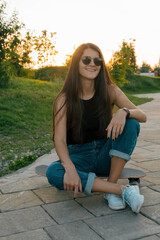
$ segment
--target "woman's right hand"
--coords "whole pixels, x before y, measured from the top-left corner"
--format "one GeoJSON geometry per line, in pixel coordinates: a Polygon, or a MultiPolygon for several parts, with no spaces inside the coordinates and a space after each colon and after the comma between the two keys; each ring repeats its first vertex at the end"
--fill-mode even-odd
{"type": "Polygon", "coordinates": [[[64,186],[64,190],[67,190],[74,191],[74,198],[78,198],[77,197],[79,191],[82,192],[82,187],[81,180],[76,170],[77,169],[72,169],[70,170],[66,170],[65,174],[64,175],[64,181],[63,179],[64,186]]]}

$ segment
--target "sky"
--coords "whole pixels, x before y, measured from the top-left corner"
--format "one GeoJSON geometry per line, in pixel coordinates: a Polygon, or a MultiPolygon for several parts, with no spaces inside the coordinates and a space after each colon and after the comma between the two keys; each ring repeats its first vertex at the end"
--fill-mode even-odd
{"type": "Polygon", "coordinates": [[[57,32],[56,39],[56,49],[58,52],[56,59],[58,65],[65,62],[65,55],[74,53],[74,48],[78,47],[81,43],[91,42],[99,46],[103,52],[106,62],[110,60],[114,52],[120,49],[123,39],[129,43],[131,39],[135,39],[135,50],[137,58],[137,64],[140,66],[143,60],[152,66],[158,63],[160,55],[160,19],[159,14],[160,4],[160,0],[6,0],[7,4],[7,10],[9,16],[15,9],[18,13],[19,20],[23,22],[27,29],[34,30],[38,33],[45,29],[50,32],[57,32]]]}

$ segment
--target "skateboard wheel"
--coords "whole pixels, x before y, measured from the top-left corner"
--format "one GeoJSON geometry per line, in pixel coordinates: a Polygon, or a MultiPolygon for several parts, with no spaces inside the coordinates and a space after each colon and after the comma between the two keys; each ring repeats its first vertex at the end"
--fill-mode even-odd
{"type": "Polygon", "coordinates": [[[131,185],[139,185],[140,183],[140,179],[138,178],[128,178],[130,186],[131,185]]]}

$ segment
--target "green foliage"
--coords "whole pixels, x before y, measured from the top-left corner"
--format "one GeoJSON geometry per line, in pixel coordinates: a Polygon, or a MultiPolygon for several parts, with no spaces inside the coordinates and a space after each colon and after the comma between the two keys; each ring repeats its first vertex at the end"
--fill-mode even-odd
{"type": "Polygon", "coordinates": [[[4,1],[0,1],[0,53],[1,83],[1,87],[5,87],[8,85],[9,81],[9,76],[11,75],[15,75],[20,76],[22,71],[22,70],[26,63],[30,63],[31,61],[29,56],[30,52],[29,41],[28,33],[27,33],[25,38],[22,38],[22,36],[20,32],[21,30],[24,26],[24,24],[20,23],[18,19],[17,13],[15,11],[9,19],[7,19],[6,8],[6,2],[4,1]],[[10,67],[6,68],[9,62],[10,67]]]}
{"type": "Polygon", "coordinates": [[[21,76],[24,77],[30,78],[31,79],[35,79],[36,70],[32,69],[29,69],[23,68],[21,72],[21,76]]]}
{"type": "Polygon", "coordinates": [[[14,76],[24,76],[25,74],[24,68],[29,68],[31,64],[34,65],[38,64],[40,66],[44,66],[48,64],[52,65],[54,61],[54,57],[57,53],[55,46],[54,37],[56,33],[50,33],[50,37],[45,29],[40,36],[34,36],[33,32],[27,31],[25,36],[23,37],[21,33],[22,28],[24,28],[24,24],[20,23],[16,12],[13,13],[11,17],[7,20],[6,5],[5,0],[0,0],[0,63],[6,61],[10,63],[10,68],[6,71],[4,71],[5,68],[3,67],[3,72],[1,69],[1,87],[6,86],[8,82],[8,78],[7,74],[14,76]],[[37,52],[37,61],[31,61],[31,55],[33,52],[37,52]],[[6,80],[4,84],[5,78],[6,80]]]}
{"type": "Polygon", "coordinates": [[[1,62],[0,60],[0,88],[4,88],[8,87],[8,86],[10,79],[9,63],[7,61],[1,62]]]}
{"type": "Polygon", "coordinates": [[[59,79],[60,79],[64,80],[67,72],[67,66],[57,66],[53,67],[47,67],[41,68],[36,71],[35,78],[38,79],[50,81],[53,81],[58,78],[59,79]]]}
{"type": "Polygon", "coordinates": [[[160,67],[156,66],[155,65],[154,72],[157,71],[158,72],[158,76],[160,76],[160,67]]]}
{"type": "Polygon", "coordinates": [[[140,68],[140,72],[143,73],[147,73],[151,71],[152,71],[152,69],[150,65],[143,61],[142,64],[142,66],[140,68]]]}
{"type": "Polygon", "coordinates": [[[118,85],[123,86],[126,82],[127,84],[127,77],[134,73],[137,67],[136,62],[135,50],[134,43],[135,40],[132,41],[134,42],[128,43],[123,40],[121,47],[120,45],[120,50],[115,52],[113,55],[112,59],[109,61],[108,65],[111,75],[114,80],[118,85]]]}
{"type": "Polygon", "coordinates": [[[130,93],[145,93],[160,92],[160,77],[152,77],[137,75],[132,75],[128,78],[129,84],[125,84],[122,88],[122,90],[127,92],[130,93]]]}
{"type": "Polygon", "coordinates": [[[16,160],[17,161],[12,161],[9,163],[8,168],[10,171],[15,171],[26,166],[27,166],[33,162],[37,159],[37,155],[35,154],[31,155],[25,156],[21,158],[16,160]]]}
{"type": "Polygon", "coordinates": [[[33,37],[34,50],[38,53],[38,60],[37,62],[39,66],[43,67],[47,65],[52,65],[54,61],[54,56],[58,53],[55,49],[54,37],[56,33],[50,33],[50,37],[49,38],[47,30],[43,30],[42,33],[42,35],[36,36],[33,37]]]}
{"type": "Polygon", "coordinates": [[[68,68],[71,62],[72,56],[73,55],[68,54],[66,54],[66,57],[65,64],[68,68]]]}

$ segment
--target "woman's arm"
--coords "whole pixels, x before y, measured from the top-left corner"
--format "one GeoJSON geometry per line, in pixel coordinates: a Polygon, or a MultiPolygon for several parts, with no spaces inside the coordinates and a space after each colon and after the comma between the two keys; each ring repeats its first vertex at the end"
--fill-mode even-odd
{"type": "Polygon", "coordinates": [[[112,93],[110,94],[113,95],[113,100],[115,105],[121,109],[123,109],[125,107],[129,109],[130,113],[130,118],[135,118],[137,121],[142,122],[146,122],[146,114],[132,103],[127,97],[121,90],[121,89],[116,86],[114,86],[114,89],[112,93]]]}
{"type": "Polygon", "coordinates": [[[62,105],[63,107],[58,113],[55,117],[54,122],[55,120],[55,131],[54,138],[55,148],[58,155],[65,170],[64,179],[64,190],[74,190],[74,198],[76,198],[79,190],[82,191],[82,187],[80,178],[73,163],[70,158],[68,151],[66,140],[66,130],[67,132],[66,123],[67,122],[66,115],[66,105],[63,106],[65,98],[64,96],[62,96],[57,99],[57,101],[55,107],[55,112],[59,109],[60,109],[62,105]]]}
{"type": "Polygon", "coordinates": [[[109,91],[111,100],[111,103],[119,107],[119,110],[114,114],[112,119],[106,130],[107,130],[107,137],[110,137],[112,131],[112,138],[113,140],[118,137],[118,135],[122,133],[126,120],[127,112],[122,108],[128,108],[130,112],[130,114],[129,118],[135,118],[137,121],[142,122],[146,122],[146,116],[144,112],[142,111],[132,103],[122,91],[117,86],[113,86],[113,85],[109,87],[109,91]]]}

